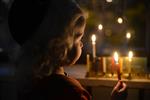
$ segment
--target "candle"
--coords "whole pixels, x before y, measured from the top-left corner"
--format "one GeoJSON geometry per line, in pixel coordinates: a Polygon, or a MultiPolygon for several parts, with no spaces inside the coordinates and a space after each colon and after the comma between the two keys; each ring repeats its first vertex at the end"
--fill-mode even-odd
{"type": "Polygon", "coordinates": [[[87,66],[87,72],[91,71],[90,70],[90,55],[88,53],[86,57],[87,58],[87,62],[86,60],[87,66]]]}
{"type": "Polygon", "coordinates": [[[103,63],[102,62],[103,65],[103,72],[106,73],[106,57],[102,57],[103,61],[102,59],[103,63]]]}
{"type": "Polygon", "coordinates": [[[133,52],[131,51],[130,50],[128,54],[129,64],[128,66],[129,70],[128,68],[129,73],[131,73],[131,64],[133,56],[133,52]]]}
{"type": "Polygon", "coordinates": [[[91,38],[92,40],[92,48],[93,54],[92,52],[93,56],[94,60],[96,57],[96,35],[93,34],[91,38]]]}
{"type": "Polygon", "coordinates": [[[119,56],[117,52],[114,52],[114,56],[115,64],[117,68],[118,81],[119,80],[121,80],[121,76],[119,63],[118,60],[119,62],[119,56]]]}
{"type": "Polygon", "coordinates": [[[119,61],[120,69],[120,73],[122,73],[123,67],[123,58],[120,57],[119,61]]]}
{"type": "Polygon", "coordinates": [[[111,72],[113,75],[114,71],[114,66],[115,64],[114,57],[112,57],[111,62],[111,72]]]}

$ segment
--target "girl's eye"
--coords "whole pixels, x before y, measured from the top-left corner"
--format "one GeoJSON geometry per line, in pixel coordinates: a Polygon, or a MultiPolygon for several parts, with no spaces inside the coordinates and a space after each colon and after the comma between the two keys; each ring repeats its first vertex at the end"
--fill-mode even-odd
{"type": "Polygon", "coordinates": [[[82,36],[82,33],[76,33],[75,36],[75,38],[78,38],[82,36]]]}

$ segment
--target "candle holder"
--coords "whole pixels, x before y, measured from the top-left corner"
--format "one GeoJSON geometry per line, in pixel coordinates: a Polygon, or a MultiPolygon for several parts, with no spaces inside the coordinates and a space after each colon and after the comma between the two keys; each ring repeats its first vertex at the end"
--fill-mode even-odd
{"type": "Polygon", "coordinates": [[[104,58],[105,57],[97,57],[96,62],[98,69],[97,73],[99,77],[104,77],[104,76],[106,72],[106,67],[105,69],[106,65],[106,62],[104,58]],[[105,63],[105,64],[104,65],[104,63],[105,63]]]}
{"type": "Polygon", "coordinates": [[[92,59],[90,59],[90,55],[88,53],[86,57],[87,57],[86,60],[87,58],[86,65],[87,68],[86,77],[95,77],[96,76],[98,72],[97,73],[98,69],[97,57],[92,57],[92,59]]]}
{"type": "Polygon", "coordinates": [[[130,74],[129,72],[127,79],[131,80],[132,78],[131,72],[130,74]]]}
{"type": "Polygon", "coordinates": [[[95,77],[96,76],[97,76],[99,70],[99,66],[97,65],[99,65],[98,60],[98,58],[96,57],[92,59],[91,71],[91,75],[95,77]]]}
{"type": "Polygon", "coordinates": [[[91,77],[89,76],[98,77],[102,77],[106,74],[103,72],[103,62],[102,57],[97,57],[93,59],[92,60],[90,66],[90,68],[87,72],[86,78],[87,77],[91,77]]]}

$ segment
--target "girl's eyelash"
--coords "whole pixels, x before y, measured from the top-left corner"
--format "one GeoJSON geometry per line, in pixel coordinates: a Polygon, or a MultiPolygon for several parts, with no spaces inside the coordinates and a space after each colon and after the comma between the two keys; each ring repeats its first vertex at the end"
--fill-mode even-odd
{"type": "Polygon", "coordinates": [[[83,34],[81,33],[77,33],[76,32],[75,37],[79,37],[83,34]]]}

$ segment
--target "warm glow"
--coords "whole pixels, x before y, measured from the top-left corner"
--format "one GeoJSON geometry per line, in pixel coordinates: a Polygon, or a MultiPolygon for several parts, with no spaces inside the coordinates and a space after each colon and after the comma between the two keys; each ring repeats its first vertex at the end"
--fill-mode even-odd
{"type": "Polygon", "coordinates": [[[128,55],[129,61],[132,61],[133,53],[132,51],[129,51],[128,55]]]}
{"type": "Polygon", "coordinates": [[[106,2],[112,2],[112,0],[106,0],[106,2]]]}
{"type": "Polygon", "coordinates": [[[95,44],[96,39],[96,35],[94,33],[91,38],[92,39],[92,43],[95,44]]]}
{"type": "Polygon", "coordinates": [[[117,21],[119,24],[123,23],[123,20],[120,16],[117,20],[117,21]]]}
{"type": "Polygon", "coordinates": [[[101,24],[99,24],[98,27],[99,30],[102,30],[103,29],[103,25],[101,24]]]}
{"type": "Polygon", "coordinates": [[[116,64],[118,64],[119,56],[117,52],[114,52],[114,59],[116,64]]]}
{"type": "Polygon", "coordinates": [[[129,39],[131,38],[131,33],[129,32],[126,33],[126,38],[129,39]]]}

